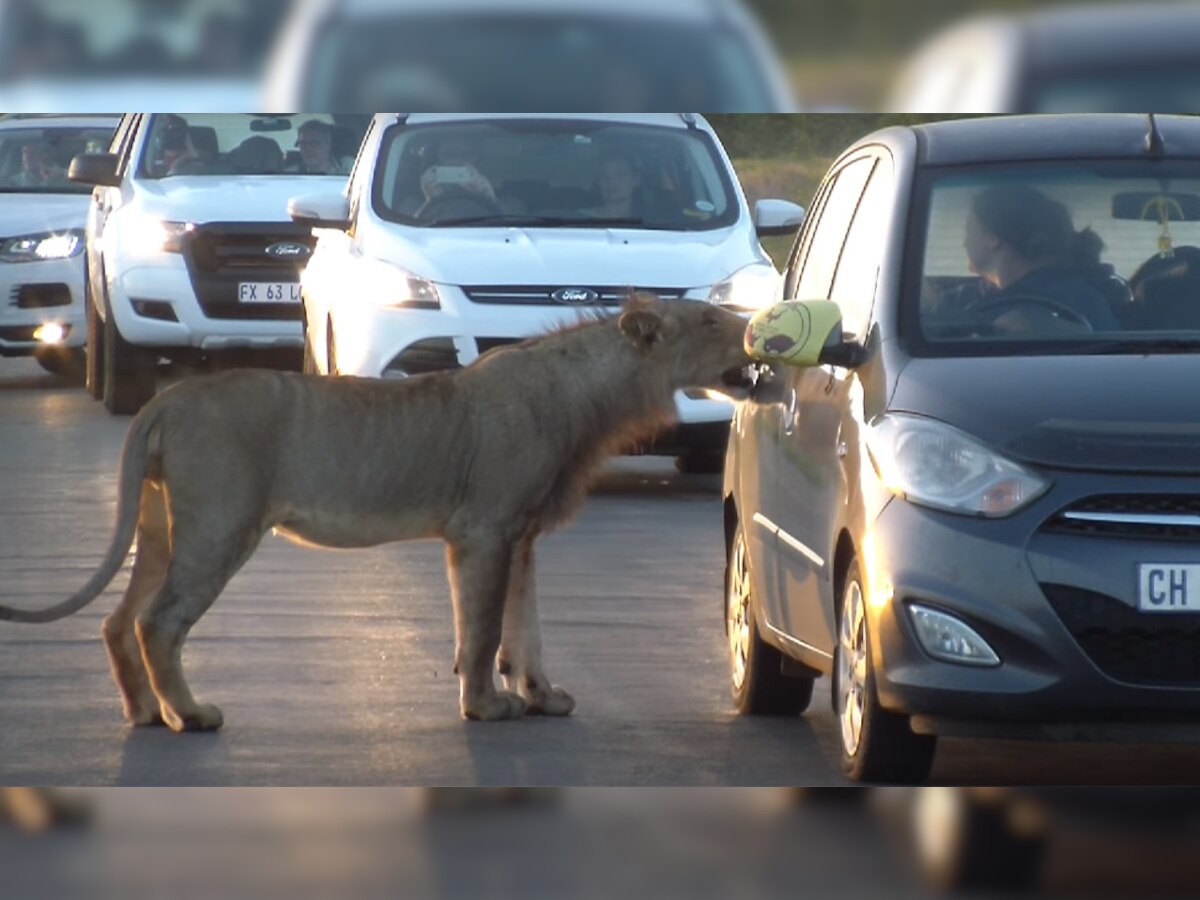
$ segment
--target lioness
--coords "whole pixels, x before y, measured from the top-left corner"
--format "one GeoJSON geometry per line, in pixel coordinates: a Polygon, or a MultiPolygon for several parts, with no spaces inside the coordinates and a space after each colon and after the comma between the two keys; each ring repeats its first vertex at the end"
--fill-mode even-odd
{"type": "Polygon", "coordinates": [[[609,453],[658,429],[673,414],[673,391],[686,386],[722,388],[737,384],[750,361],[743,348],[744,319],[733,313],[700,301],[665,301],[639,293],[617,314],[489,352],[465,369],[432,373],[397,381],[244,370],[183,382],[161,393],[133,419],[123,449],[115,533],[103,563],[84,588],[64,602],[37,612],[0,606],[0,619],[38,623],[65,617],[94,600],[120,569],[136,532],[137,552],[125,597],[103,624],[103,638],[128,720],[137,725],[166,724],[176,731],[217,729],[224,721],[218,707],[195,701],[180,667],[184,638],[271,528],[302,543],[347,548],[436,535],[445,539],[456,632],[455,662],[462,714],[469,719],[506,719],[531,711],[567,716],[575,701],[543,672],[533,573],[535,538],[567,520],[582,503],[589,476],[609,453]],[[496,691],[492,667],[497,664],[507,690],[496,691]]]}

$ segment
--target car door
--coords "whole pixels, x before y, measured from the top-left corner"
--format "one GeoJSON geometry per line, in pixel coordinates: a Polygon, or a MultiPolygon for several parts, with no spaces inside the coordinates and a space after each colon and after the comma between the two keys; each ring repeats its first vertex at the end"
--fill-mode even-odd
{"type": "MultiPolygon", "coordinates": [[[[846,410],[854,389],[854,373],[841,367],[827,366],[789,369],[778,435],[780,480],[774,493],[779,504],[775,519],[786,622],[792,636],[825,656],[833,653],[834,637],[832,598],[833,557],[836,541],[835,531],[848,495],[843,461],[858,438],[847,434],[846,410]]],[[[831,299],[841,306],[845,336],[866,339],[884,245],[881,229],[887,224],[894,183],[890,158],[880,152],[868,151],[846,162],[837,174],[796,284],[796,299],[831,299]]]]}
{"type": "MultiPolygon", "coordinates": [[[[86,229],[87,238],[85,251],[87,271],[97,279],[104,279],[103,246],[104,234],[108,219],[120,197],[120,189],[111,186],[99,185],[93,188],[89,205],[86,229]]],[[[119,123],[107,152],[118,156],[118,171],[122,171],[129,154],[139,121],[144,117],[140,114],[125,114],[119,123]]],[[[88,290],[89,302],[94,303],[101,318],[105,318],[107,314],[103,304],[101,292],[88,290]]]]}

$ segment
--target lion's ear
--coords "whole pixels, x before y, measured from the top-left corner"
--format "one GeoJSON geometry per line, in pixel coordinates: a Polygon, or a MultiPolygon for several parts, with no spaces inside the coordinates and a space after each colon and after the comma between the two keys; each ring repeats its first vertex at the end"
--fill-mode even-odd
{"type": "Polygon", "coordinates": [[[618,324],[623,334],[637,347],[642,350],[648,350],[662,337],[663,322],[661,318],[654,313],[644,309],[629,309],[622,313],[618,320],[618,324]]]}

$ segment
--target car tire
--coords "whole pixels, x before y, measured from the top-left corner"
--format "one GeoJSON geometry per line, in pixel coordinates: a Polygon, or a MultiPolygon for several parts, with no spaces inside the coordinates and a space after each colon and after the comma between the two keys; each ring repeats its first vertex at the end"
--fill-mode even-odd
{"type": "Polygon", "coordinates": [[[718,450],[710,448],[697,448],[688,450],[685,454],[678,456],[675,461],[676,470],[684,474],[709,475],[722,473],[724,469],[725,455],[724,447],[718,450]]]}
{"type": "Polygon", "coordinates": [[[75,384],[79,384],[83,382],[85,374],[85,356],[83,348],[76,348],[57,346],[40,346],[34,350],[34,358],[45,371],[66,379],[75,384]]]}
{"type": "Polygon", "coordinates": [[[786,677],[782,671],[783,658],[779,650],[763,641],[759,633],[749,570],[749,553],[743,530],[739,522],[732,540],[726,568],[725,615],[731,694],[736,711],[744,715],[763,715],[796,716],[805,711],[811,702],[815,677],[786,677]]]}
{"type": "Polygon", "coordinates": [[[1045,852],[1045,840],[1042,834],[1019,834],[1009,822],[1004,804],[985,804],[961,788],[929,787],[917,790],[912,801],[911,840],[914,858],[922,879],[932,888],[941,892],[980,891],[1032,891],[1038,886],[1045,852]]]}
{"type": "Polygon", "coordinates": [[[862,576],[857,561],[852,559],[843,581],[838,610],[838,638],[835,650],[833,696],[835,712],[838,718],[843,772],[854,781],[912,784],[923,782],[931,770],[936,748],[936,737],[916,734],[910,729],[908,717],[883,709],[879,703],[869,638],[867,608],[862,576]]]}
{"type": "Polygon", "coordinates": [[[133,415],[155,395],[157,354],[144,348],[131,344],[122,337],[115,323],[115,319],[110,308],[104,324],[104,352],[103,379],[104,383],[103,400],[105,407],[114,415],[133,415]]]}
{"type": "Polygon", "coordinates": [[[100,317],[92,295],[93,289],[89,278],[85,297],[86,315],[86,355],[85,387],[91,398],[99,400],[103,398],[104,388],[104,324],[100,317]]]}

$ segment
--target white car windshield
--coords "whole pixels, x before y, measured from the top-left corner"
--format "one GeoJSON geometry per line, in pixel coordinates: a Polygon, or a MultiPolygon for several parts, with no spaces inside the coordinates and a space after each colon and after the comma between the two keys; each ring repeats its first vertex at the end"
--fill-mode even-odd
{"type": "Polygon", "coordinates": [[[49,126],[0,130],[0,191],[7,193],[71,193],[86,194],[91,192],[91,186],[67,180],[67,171],[71,160],[76,154],[86,152],[104,152],[108,147],[114,130],[111,125],[73,127],[49,126]]]}
{"type": "Polygon", "coordinates": [[[657,127],[615,122],[536,119],[498,120],[395,126],[385,135],[374,183],[374,205],[380,216],[409,225],[440,227],[460,225],[496,226],[617,227],[693,231],[709,230],[733,224],[739,211],[732,179],[711,138],[699,129],[657,127]]]}
{"type": "Polygon", "coordinates": [[[162,178],[178,176],[259,175],[348,175],[369,119],[366,115],[299,114],[295,115],[239,114],[157,114],[153,119],[148,137],[143,146],[139,172],[143,177],[162,178]]]}
{"type": "Polygon", "coordinates": [[[1166,352],[1200,350],[1200,180],[1191,164],[1122,161],[1057,165],[1026,165],[993,170],[953,171],[929,181],[929,204],[916,314],[906,319],[922,352],[959,355],[1065,352],[1121,352],[1121,348],[1166,352]]]}

